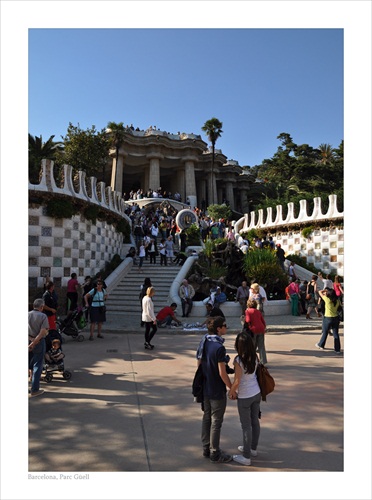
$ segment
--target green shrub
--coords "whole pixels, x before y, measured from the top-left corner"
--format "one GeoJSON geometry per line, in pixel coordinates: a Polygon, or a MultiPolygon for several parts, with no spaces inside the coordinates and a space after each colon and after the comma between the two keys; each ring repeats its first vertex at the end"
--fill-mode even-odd
{"type": "Polygon", "coordinates": [[[77,211],[76,207],[73,204],[69,199],[55,198],[47,201],[46,206],[46,212],[48,216],[55,218],[65,218],[70,219],[77,211]]]}
{"type": "Polygon", "coordinates": [[[110,262],[107,262],[104,269],[100,270],[100,272],[96,274],[95,278],[97,278],[100,273],[103,279],[107,278],[121,263],[124,260],[117,254],[115,254],[111,260],[110,262]]]}
{"type": "Polygon", "coordinates": [[[276,288],[284,289],[288,284],[288,278],[285,272],[281,268],[276,257],[275,252],[269,249],[262,249],[252,248],[244,255],[243,264],[243,268],[246,275],[249,279],[255,278],[259,284],[269,290],[273,289],[275,284],[276,288]]]}
{"type": "Polygon", "coordinates": [[[215,205],[210,205],[207,207],[208,215],[213,219],[217,221],[221,218],[222,219],[227,220],[231,217],[232,213],[231,208],[225,204],[217,205],[219,204],[213,204],[215,205]]]}
{"type": "Polygon", "coordinates": [[[211,279],[216,280],[217,280],[222,277],[227,276],[228,271],[227,268],[214,263],[209,267],[208,271],[208,275],[211,279]]]}
{"type": "Polygon", "coordinates": [[[131,229],[126,219],[122,218],[117,222],[116,221],[115,226],[117,230],[123,234],[124,242],[129,244],[130,240],[131,229]]]}
{"type": "Polygon", "coordinates": [[[90,220],[91,221],[95,224],[97,219],[99,215],[100,209],[98,206],[93,205],[89,205],[84,209],[83,213],[86,219],[90,220]]]}
{"type": "Polygon", "coordinates": [[[189,226],[185,231],[187,238],[187,245],[190,246],[197,246],[201,245],[201,237],[200,230],[199,226],[195,223],[189,226]]]}
{"type": "Polygon", "coordinates": [[[303,238],[307,239],[314,230],[314,228],[313,226],[309,226],[302,229],[301,234],[303,238]]]}

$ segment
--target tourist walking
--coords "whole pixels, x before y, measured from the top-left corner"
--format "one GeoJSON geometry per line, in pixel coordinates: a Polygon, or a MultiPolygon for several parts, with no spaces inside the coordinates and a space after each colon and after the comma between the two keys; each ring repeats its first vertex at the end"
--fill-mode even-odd
{"type": "Polygon", "coordinates": [[[44,362],[44,358],[46,347],[45,338],[48,333],[49,327],[48,318],[45,313],[43,313],[44,304],[45,304],[43,299],[36,299],[33,304],[33,310],[28,313],[28,337],[29,359],[29,369],[31,372],[31,398],[45,393],[40,388],[40,381],[44,362]]]}
{"type": "Polygon", "coordinates": [[[107,297],[107,293],[105,289],[103,289],[103,281],[99,279],[96,283],[96,287],[91,289],[85,296],[85,304],[88,309],[89,306],[90,326],[90,335],[89,340],[92,341],[94,340],[94,335],[95,325],[97,325],[97,338],[104,338],[102,334],[102,325],[106,320],[106,310],[105,301],[107,297]]]}
{"type": "Polygon", "coordinates": [[[255,347],[249,334],[243,332],[238,334],[235,343],[235,347],[237,354],[234,360],[234,371],[235,369],[234,381],[229,392],[229,399],[237,400],[239,417],[243,433],[243,444],[237,447],[243,453],[238,455],[233,455],[233,460],[242,465],[251,466],[251,457],[257,457],[257,450],[260,434],[260,424],[259,419],[260,411],[261,393],[256,374],[256,370],[258,362],[255,347]]]}
{"type": "Polygon", "coordinates": [[[165,242],[166,254],[168,260],[169,258],[169,263],[171,266],[174,256],[174,243],[173,238],[170,234],[166,240],[165,242]]]}
{"type": "Polygon", "coordinates": [[[151,238],[148,247],[148,254],[150,258],[150,263],[156,264],[156,257],[158,253],[158,251],[156,241],[154,238],[151,238]]]}
{"type": "Polygon", "coordinates": [[[322,334],[319,342],[314,345],[321,350],[324,350],[329,331],[331,330],[334,338],[334,349],[336,353],[340,354],[341,350],[339,334],[339,319],[338,310],[341,305],[340,300],[338,299],[334,290],[326,289],[319,291],[320,298],[325,302],[325,312],[323,317],[322,326],[322,334]]]}
{"type": "Polygon", "coordinates": [[[139,250],[138,253],[139,259],[139,263],[138,267],[139,269],[139,273],[142,273],[143,271],[142,269],[144,258],[145,260],[146,252],[144,241],[143,240],[140,244],[139,250]]]}
{"type": "Polygon", "coordinates": [[[313,309],[316,312],[318,317],[322,315],[318,312],[317,307],[317,299],[318,295],[317,280],[317,276],[313,274],[310,283],[308,283],[307,288],[306,294],[307,308],[306,319],[311,319],[311,318],[310,314],[313,309]]]}
{"type": "Polygon", "coordinates": [[[147,277],[145,278],[140,290],[139,296],[141,311],[141,322],[140,324],[142,328],[144,326],[144,322],[142,320],[142,303],[143,297],[147,296],[146,295],[147,289],[152,286],[151,279],[147,277]]]}
{"type": "Polygon", "coordinates": [[[165,240],[166,239],[162,238],[158,248],[159,249],[160,259],[160,266],[167,266],[167,260],[165,240]]]}
{"type": "Polygon", "coordinates": [[[264,335],[267,329],[265,320],[261,312],[257,308],[257,301],[253,299],[249,299],[247,302],[247,308],[245,312],[245,325],[253,335],[252,337],[254,344],[258,350],[261,362],[264,364],[267,364],[267,359],[265,347],[265,337],[264,335]]]}
{"type": "Polygon", "coordinates": [[[221,429],[227,404],[226,387],[230,389],[232,385],[226,370],[226,350],[224,346],[224,336],[227,331],[227,325],[225,319],[219,317],[210,319],[208,325],[208,334],[204,336],[199,344],[197,351],[197,366],[202,365],[204,379],[203,388],[203,401],[202,408],[203,412],[201,438],[203,449],[203,456],[209,458],[214,463],[223,463],[232,461],[232,456],[225,453],[220,449],[220,439],[221,429]]]}
{"type": "Polygon", "coordinates": [[[142,300],[142,320],[145,326],[145,341],[144,345],[145,349],[154,349],[155,346],[150,343],[157,331],[157,320],[155,315],[153,302],[152,298],[155,293],[154,287],[148,287],[145,295],[142,300]]]}
{"type": "Polygon", "coordinates": [[[278,260],[279,264],[283,271],[285,271],[284,263],[286,259],[285,256],[285,251],[281,248],[281,244],[277,244],[276,247],[276,256],[278,260]]]}

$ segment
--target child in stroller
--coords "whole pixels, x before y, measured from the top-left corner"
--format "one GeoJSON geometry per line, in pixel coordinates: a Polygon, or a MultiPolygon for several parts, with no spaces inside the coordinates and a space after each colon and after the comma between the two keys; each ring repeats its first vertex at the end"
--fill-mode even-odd
{"type": "Polygon", "coordinates": [[[63,360],[65,356],[61,349],[61,343],[59,339],[55,338],[56,339],[52,340],[52,344],[51,349],[48,350],[45,354],[45,359],[46,363],[50,365],[54,364],[59,365],[63,365],[63,360]]]}
{"type": "Polygon", "coordinates": [[[62,351],[61,346],[61,341],[58,337],[59,333],[55,331],[56,337],[48,341],[52,343],[49,349],[47,348],[44,358],[45,363],[43,370],[45,373],[44,380],[48,383],[52,381],[53,377],[52,372],[56,371],[61,372],[64,379],[69,380],[72,374],[64,368],[64,361],[65,355],[62,351]]]}
{"type": "Polygon", "coordinates": [[[84,341],[84,336],[79,332],[88,324],[85,315],[84,316],[85,309],[79,307],[71,313],[62,321],[58,318],[57,323],[58,332],[66,335],[78,340],[79,342],[84,341]]]}

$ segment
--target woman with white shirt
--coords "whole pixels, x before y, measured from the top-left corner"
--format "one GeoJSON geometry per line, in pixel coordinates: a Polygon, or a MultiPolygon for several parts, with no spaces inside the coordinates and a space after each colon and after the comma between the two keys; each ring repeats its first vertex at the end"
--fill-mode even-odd
{"type": "Polygon", "coordinates": [[[257,449],[260,433],[260,428],[259,417],[260,411],[261,391],[257,380],[256,371],[258,361],[254,344],[249,334],[245,333],[239,333],[235,342],[235,348],[238,354],[234,360],[235,378],[232,386],[229,392],[229,399],[237,399],[239,415],[243,433],[243,445],[237,448],[244,454],[240,455],[233,455],[233,460],[243,465],[251,466],[251,457],[257,457],[257,449]]]}
{"type": "Polygon", "coordinates": [[[148,287],[145,295],[142,300],[142,320],[145,325],[145,341],[144,345],[145,349],[152,349],[155,347],[150,343],[155,334],[157,330],[157,323],[156,316],[154,312],[154,307],[152,299],[155,293],[154,287],[148,287]]]}

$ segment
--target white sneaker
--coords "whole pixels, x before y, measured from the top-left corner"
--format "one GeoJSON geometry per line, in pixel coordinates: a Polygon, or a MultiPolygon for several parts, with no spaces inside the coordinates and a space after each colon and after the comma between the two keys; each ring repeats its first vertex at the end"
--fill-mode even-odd
{"type": "MultiPolygon", "coordinates": [[[[252,450],[251,448],[251,455],[252,457],[256,457],[258,454],[256,450],[252,450]]],[[[244,446],[240,445],[242,446],[238,446],[238,450],[242,452],[244,451],[244,446]]]]}
{"type": "Polygon", "coordinates": [[[242,455],[233,455],[233,460],[241,464],[241,465],[250,466],[251,464],[251,460],[246,458],[242,455]]]}
{"type": "Polygon", "coordinates": [[[315,347],[316,347],[321,350],[324,350],[323,346],[322,348],[317,342],[315,345],[315,347]]]}

